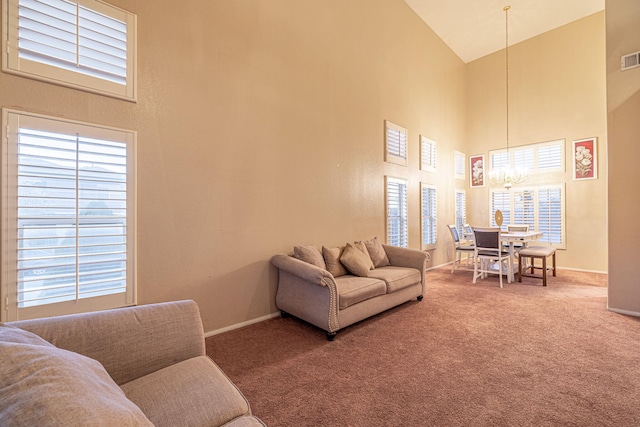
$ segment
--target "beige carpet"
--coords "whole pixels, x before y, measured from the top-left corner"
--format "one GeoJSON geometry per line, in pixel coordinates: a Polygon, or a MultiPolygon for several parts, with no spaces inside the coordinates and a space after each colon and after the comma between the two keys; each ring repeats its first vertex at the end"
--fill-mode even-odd
{"type": "Polygon", "coordinates": [[[322,331],[297,319],[274,319],[208,338],[207,351],[243,392],[251,403],[253,413],[272,426],[640,426],[640,319],[606,312],[606,276],[562,270],[544,289],[540,280],[525,278],[522,284],[510,284],[500,289],[495,275],[472,285],[470,272],[459,271],[453,274],[444,268],[428,272],[428,289],[423,302],[413,301],[338,332],[334,342],[328,342],[322,331]]]}

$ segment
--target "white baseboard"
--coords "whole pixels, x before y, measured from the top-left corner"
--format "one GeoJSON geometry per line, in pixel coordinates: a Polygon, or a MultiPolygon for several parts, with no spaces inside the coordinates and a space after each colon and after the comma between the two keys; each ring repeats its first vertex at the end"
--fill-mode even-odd
{"type": "Polygon", "coordinates": [[[226,332],[237,329],[267,320],[280,316],[280,311],[273,313],[253,319],[232,325],[219,329],[207,332],[205,332],[205,337],[209,337],[226,332]]]}

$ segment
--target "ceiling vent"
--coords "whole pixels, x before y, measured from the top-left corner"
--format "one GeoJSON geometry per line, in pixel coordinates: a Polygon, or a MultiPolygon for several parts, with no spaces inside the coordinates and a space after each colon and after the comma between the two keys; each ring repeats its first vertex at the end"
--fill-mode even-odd
{"type": "Polygon", "coordinates": [[[640,66],[640,52],[636,52],[634,53],[625,55],[621,57],[621,70],[623,71],[640,66]]]}

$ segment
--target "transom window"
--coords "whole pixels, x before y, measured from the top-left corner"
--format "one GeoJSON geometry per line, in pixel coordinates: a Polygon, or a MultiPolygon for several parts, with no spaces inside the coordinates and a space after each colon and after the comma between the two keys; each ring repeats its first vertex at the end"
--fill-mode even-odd
{"type": "Polygon", "coordinates": [[[509,165],[518,168],[525,168],[530,175],[541,174],[553,172],[565,172],[565,140],[559,140],[516,147],[510,149],[508,153],[506,149],[498,150],[491,150],[489,153],[491,169],[504,167],[509,165]]]}
{"type": "Polygon", "coordinates": [[[3,36],[3,70],[28,77],[135,101],[136,94],[135,77],[135,54],[136,16],[97,0],[6,0],[7,4],[3,18],[6,26],[3,36]]]}
{"type": "Polygon", "coordinates": [[[385,121],[385,162],[393,163],[405,166],[408,164],[407,135],[407,130],[404,128],[389,121],[385,121]]]}
{"type": "Polygon", "coordinates": [[[437,143],[434,141],[422,135],[420,137],[421,159],[420,167],[422,171],[436,172],[436,165],[437,143]]]}

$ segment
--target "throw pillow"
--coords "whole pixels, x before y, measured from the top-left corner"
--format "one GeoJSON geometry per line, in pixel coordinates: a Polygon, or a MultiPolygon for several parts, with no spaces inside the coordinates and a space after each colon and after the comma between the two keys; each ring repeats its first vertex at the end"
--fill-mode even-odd
{"type": "Polygon", "coordinates": [[[323,269],[326,269],[326,265],[322,254],[316,246],[312,245],[306,246],[294,246],[294,257],[308,263],[316,266],[323,269]]]}
{"type": "Polygon", "coordinates": [[[58,348],[32,333],[9,325],[0,324],[0,407],[0,425],[68,426],[73,425],[110,426],[153,426],[139,408],[129,400],[111,378],[99,362],[77,353],[58,348]]]}
{"type": "Polygon", "coordinates": [[[370,261],[370,270],[375,269],[375,266],[370,255],[364,242],[360,241],[356,241],[354,244],[355,247],[361,251],[366,254],[370,261]]]}
{"type": "Polygon", "coordinates": [[[323,245],[322,250],[323,257],[326,265],[326,269],[332,274],[334,278],[342,276],[348,273],[344,266],[340,261],[340,258],[344,250],[344,247],[340,247],[328,248],[323,245]]]}
{"type": "Polygon", "coordinates": [[[376,268],[390,265],[390,262],[386,253],[382,245],[378,240],[377,237],[371,239],[364,242],[370,256],[376,268]]]}
{"type": "Polygon", "coordinates": [[[348,242],[339,261],[354,275],[359,276],[366,277],[371,268],[371,258],[365,253],[348,242]]]}

